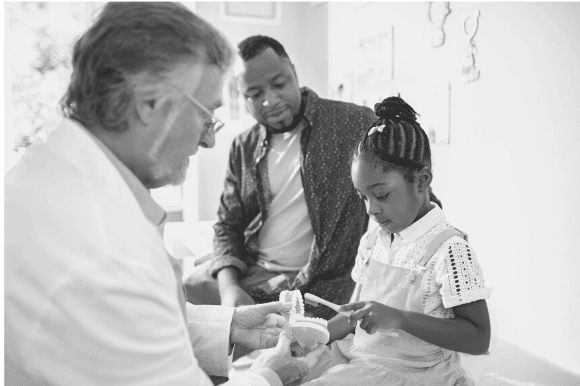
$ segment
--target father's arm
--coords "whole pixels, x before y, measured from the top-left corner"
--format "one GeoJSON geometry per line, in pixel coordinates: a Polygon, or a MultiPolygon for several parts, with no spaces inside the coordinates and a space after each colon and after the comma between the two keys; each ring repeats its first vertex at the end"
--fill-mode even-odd
{"type": "Polygon", "coordinates": [[[218,211],[218,220],[214,227],[215,231],[214,244],[214,250],[215,256],[212,268],[212,275],[216,275],[218,271],[226,267],[236,267],[241,273],[245,273],[247,269],[246,261],[248,253],[245,246],[245,241],[244,232],[251,220],[246,218],[244,204],[242,200],[242,181],[243,177],[242,158],[242,151],[240,141],[236,137],[230,150],[228,167],[224,184],[224,189],[221,196],[220,205],[218,211]]]}
{"type": "MultiPolygon", "coordinates": [[[[247,262],[248,252],[245,245],[245,237],[244,233],[252,219],[246,214],[249,212],[242,200],[243,164],[242,144],[240,138],[235,139],[230,150],[229,162],[218,212],[218,220],[215,226],[214,251],[215,256],[210,271],[211,275],[217,277],[223,305],[236,306],[242,304],[253,304],[252,298],[239,287],[239,276],[244,275],[248,270],[247,262]]],[[[255,205],[257,210],[257,201],[255,205]]]]}

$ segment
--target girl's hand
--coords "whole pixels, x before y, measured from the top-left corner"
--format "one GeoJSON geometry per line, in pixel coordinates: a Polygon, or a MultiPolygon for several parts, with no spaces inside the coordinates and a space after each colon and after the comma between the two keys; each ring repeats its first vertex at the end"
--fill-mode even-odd
{"type": "Polygon", "coordinates": [[[360,301],[340,306],[340,311],[353,311],[349,318],[349,323],[354,326],[356,326],[357,321],[360,321],[360,327],[368,333],[372,334],[378,331],[387,333],[400,328],[402,324],[402,314],[400,310],[396,309],[374,301],[360,301]]]}

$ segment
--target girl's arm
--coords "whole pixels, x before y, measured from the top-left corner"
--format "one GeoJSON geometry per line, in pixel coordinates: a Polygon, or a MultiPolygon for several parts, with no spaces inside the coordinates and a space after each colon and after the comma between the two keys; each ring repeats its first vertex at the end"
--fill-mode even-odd
{"type": "Polygon", "coordinates": [[[455,318],[437,318],[420,313],[398,310],[401,314],[401,325],[399,328],[417,337],[442,348],[474,355],[478,355],[486,353],[489,347],[491,331],[489,316],[485,299],[477,301],[453,307],[455,318]]]}
{"type": "Polygon", "coordinates": [[[462,305],[453,307],[455,318],[438,318],[420,313],[396,309],[373,301],[362,301],[341,306],[340,311],[354,310],[349,319],[356,326],[356,320],[360,320],[360,327],[368,333],[371,334],[377,331],[389,331],[400,329],[430,343],[446,349],[476,355],[484,354],[488,351],[490,340],[490,324],[488,310],[485,300],[480,300],[462,305]]]}
{"type": "MultiPolygon", "coordinates": [[[[349,322],[349,318],[340,314],[339,313],[328,322],[328,328],[330,337],[328,343],[341,339],[345,337],[350,333],[354,333],[356,325],[352,326],[349,322]]],[[[350,302],[354,302],[358,301],[362,287],[360,283],[356,283],[350,302]]]]}
{"type": "Polygon", "coordinates": [[[348,317],[338,314],[334,317],[328,321],[328,329],[330,337],[328,344],[336,340],[342,339],[342,338],[346,337],[349,333],[353,333],[355,331],[355,327],[351,326],[348,321],[348,317]]]}

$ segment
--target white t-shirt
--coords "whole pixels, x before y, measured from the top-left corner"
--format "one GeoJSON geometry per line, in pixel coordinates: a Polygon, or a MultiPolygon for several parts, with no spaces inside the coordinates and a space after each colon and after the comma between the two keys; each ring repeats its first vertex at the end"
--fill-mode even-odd
{"type": "Polygon", "coordinates": [[[300,169],[300,139],[303,125],[289,132],[280,134],[272,134],[270,142],[270,149],[267,157],[271,199],[267,218],[264,222],[260,231],[259,238],[260,265],[271,271],[299,271],[308,261],[314,235],[311,225],[305,198],[300,169]]]}

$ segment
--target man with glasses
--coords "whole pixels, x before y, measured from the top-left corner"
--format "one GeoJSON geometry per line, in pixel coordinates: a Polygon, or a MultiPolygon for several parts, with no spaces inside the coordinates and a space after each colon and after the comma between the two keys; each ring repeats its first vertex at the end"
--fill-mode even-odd
{"type": "Polygon", "coordinates": [[[108,3],[90,29],[76,42],[73,52],[73,69],[70,84],[62,103],[65,118],[52,132],[45,143],[32,146],[5,178],[5,381],[11,385],[212,385],[209,375],[227,376],[234,343],[254,349],[273,347],[250,371],[228,382],[233,385],[268,385],[298,382],[308,371],[307,359],[293,359],[290,354],[291,328],[277,312],[288,311],[291,304],[272,303],[242,308],[186,305],[179,274],[175,274],[158,229],[163,223],[166,213],[150,198],[149,189],[182,182],[191,156],[201,147],[213,148],[216,132],[223,125],[211,112],[221,105],[224,74],[232,62],[232,53],[225,39],[211,26],[177,3],[108,3]]]}
{"type": "Polygon", "coordinates": [[[206,130],[212,129],[214,134],[215,134],[222,129],[225,123],[215,116],[213,112],[212,112],[202,104],[197,99],[192,96],[188,94],[178,86],[173,85],[169,83],[167,84],[172,87],[178,91],[179,91],[188,99],[199,108],[206,113],[209,119],[204,126],[206,130]]]}

